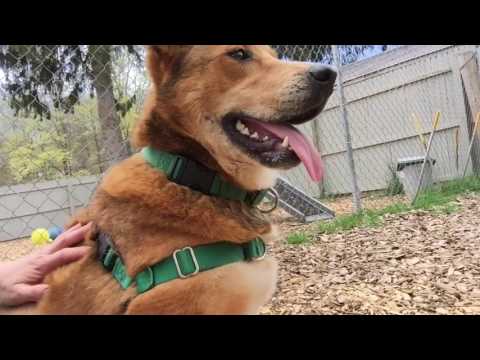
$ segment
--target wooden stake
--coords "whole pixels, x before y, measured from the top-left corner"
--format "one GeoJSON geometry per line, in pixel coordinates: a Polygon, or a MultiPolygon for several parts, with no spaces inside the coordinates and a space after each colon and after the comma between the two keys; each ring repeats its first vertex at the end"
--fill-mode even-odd
{"type": "Polygon", "coordinates": [[[429,141],[427,147],[424,161],[422,167],[418,184],[416,190],[415,195],[411,203],[414,204],[417,198],[422,184],[426,166],[426,163],[430,161],[429,156],[430,151],[432,146],[434,136],[438,127],[440,118],[440,112],[436,112],[435,117],[433,124],[433,129],[430,135],[429,141]]]}
{"type": "Polygon", "coordinates": [[[427,143],[424,135],[423,134],[423,128],[421,124],[421,122],[417,115],[414,112],[413,114],[414,124],[421,143],[422,143],[423,146],[425,151],[427,148],[427,143]]]}

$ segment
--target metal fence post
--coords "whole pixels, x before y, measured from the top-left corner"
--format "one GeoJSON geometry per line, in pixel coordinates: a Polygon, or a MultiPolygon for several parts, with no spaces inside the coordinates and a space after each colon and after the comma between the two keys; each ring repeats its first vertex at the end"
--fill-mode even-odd
{"type": "MultiPolygon", "coordinates": [[[[320,132],[318,124],[318,118],[317,118],[312,121],[312,126],[313,140],[316,148],[320,151],[320,132]]],[[[321,198],[324,194],[324,180],[322,177],[322,179],[318,184],[319,197],[321,198]]]]}
{"type": "Polygon", "coordinates": [[[347,155],[350,170],[351,174],[352,186],[353,203],[354,211],[357,212],[361,211],[361,203],[360,190],[359,190],[353,155],[352,142],[349,125],[348,116],[345,97],[344,93],[341,66],[341,62],[339,53],[337,45],[331,45],[332,49],[335,66],[336,66],[338,70],[337,83],[337,89],[339,97],[340,107],[345,133],[345,139],[347,155]]]}
{"type": "Polygon", "coordinates": [[[73,198],[73,192],[72,179],[68,179],[67,181],[67,185],[66,189],[68,202],[69,206],[69,215],[72,216],[74,215],[75,211],[74,203],[73,198]]]}

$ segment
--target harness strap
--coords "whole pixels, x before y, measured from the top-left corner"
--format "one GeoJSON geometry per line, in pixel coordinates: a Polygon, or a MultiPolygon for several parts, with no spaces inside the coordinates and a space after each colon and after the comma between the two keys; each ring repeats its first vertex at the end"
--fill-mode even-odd
{"type": "MultiPolygon", "coordinates": [[[[97,238],[99,260],[125,290],[135,283],[137,292],[141,294],[160,284],[173,280],[187,278],[211,269],[237,262],[261,260],[265,255],[266,250],[263,240],[257,238],[245,244],[235,244],[227,242],[221,242],[176,250],[171,256],[143,270],[132,279],[127,275],[124,263],[120,256],[115,250],[113,243],[107,234],[100,232],[97,238]]],[[[142,148],[142,154],[146,162],[156,169],[164,172],[169,180],[208,195],[244,202],[250,206],[257,206],[267,194],[268,190],[248,192],[222,179],[218,174],[199,163],[184,157],[157,150],[150,147],[142,148]]]]}
{"type": "Polygon", "coordinates": [[[138,294],[146,292],[156,286],[172,280],[189,278],[201,272],[237,262],[262,260],[265,255],[266,251],[264,241],[258,238],[244,244],[235,244],[227,242],[222,242],[192,247],[188,247],[175,251],[172,255],[156,264],[148,267],[138,274],[132,279],[126,273],[124,263],[118,254],[114,249],[113,245],[107,234],[100,233],[97,239],[98,245],[99,257],[103,265],[107,270],[112,272],[113,277],[119,282],[123,289],[128,289],[135,281],[138,294]]]}
{"type": "Polygon", "coordinates": [[[199,163],[179,155],[172,154],[154,149],[150,147],[146,147],[142,149],[142,154],[145,160],[153,167],[165,173],[168,179],[180,185],[186,186],[208,195],[215,196],[231,200],[242,201],[251,206],[255,206],[259,204],[267,194],[268,190],[248,192],[221,178],[215,171],[211,170],[199,163]]]}

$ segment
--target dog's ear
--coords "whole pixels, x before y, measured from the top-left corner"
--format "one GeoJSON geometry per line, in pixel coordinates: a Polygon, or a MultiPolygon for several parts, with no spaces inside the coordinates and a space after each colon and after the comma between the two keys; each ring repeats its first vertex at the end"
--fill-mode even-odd
{"type": "Polygon", "coordinates": [[[148,70],[155,86],[159,87],[165,83],[169,79],[175,78],[179,74],[185,57],[194,45],[147,45],[147,54],[146,61],[148,70]]]}

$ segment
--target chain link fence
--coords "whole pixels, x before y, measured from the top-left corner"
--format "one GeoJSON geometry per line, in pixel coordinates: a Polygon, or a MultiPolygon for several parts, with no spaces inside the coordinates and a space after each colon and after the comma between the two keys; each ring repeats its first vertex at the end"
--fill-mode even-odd
{"type": "MultiPolygon", "coordinates": [[[[351,62],[357,54],[347,46],[339,46],[342,62],[339,70],[342,74],[345,98],[344,102],[352,141],[352,149],[358,186],[363,197],[373,193],[391,195],[401,194],[407,190],[407,196],[416,187],[435,117],[439,116],[439,124],[433,137],[429,158],[433,159],[431,169],[431,182],[440,182],[461,177],[466,164],[470,160],[467,173],[479,170],[478,163],[480,156],[476,149],[467,155],[476,115],[471,112],[473,104],[480,94],[473,91],[468,95],[465,90],[465,82],[479,84],[478,60],[478,48],[474,46],[437,46],[400,46],[385,52],[377,51],[375,56],[351,62]],[[470,60],[471,72],[465,72],[465,65],[470,60]]],[[[318,187],[310,182],[302,168],[296,169],[287,175],[290,181],[314,196],[324,198],[351,195],[353,187],[352,173],[348,158],[339,92],[335,91],[324,110],[315,121],[302,127],[304,132],[309,134],[320,150],[326,170],[324,180],[318,187]]],[[[333,62],[331,55],[305,46],[282,46],[276,49],[291,60],[333,62]]]]}
{"type": "MultiPolygon", "coordinates": [[[[148,85],[143,63],[145,50],[140,46],[114,45],[87,45],[83,46],[57,45],[0,45],[0,241],[28,237],[33,229],[63,224],[70,215],[87,203],[101,176],[109,166],[131,154],[129,139],[132,124],[140,112],[148,85]]],[[[475,119],[475,84],[478,80],[477,54],[476,46],[403,46],[388,50],[380,46],[339,46],[342,62],[341,68],[348,121],[351,133],[353,157],[361,195],[377,192],[396,194],[403,191],[397,170],[399,159],[424,156],[425,148],[421,138],[428,139],[435,114],[440,113],[440,124],[434,138],[430,155],[436,162],[432,169],[432,181],[442,181],[461,177],[467,159],[471,160],[467,173],[478,168],[478,145],[474,146],[471,157],[467,153],[475,119]]],[[[320,150],[325,167],[325,179],[319,184],[312,183],[302,166],[283,174],[288,181],[309,195],[318,199],[352,195],[352,174],[347,157],[339,94],[335,91],[321,115],[313,122],[299,126],[320,150]]],[[[283,60],[333,63],[330,45],[273,45],[283,60]]]]}
{"type": "Polygon", "coordinates": [[[0,46],[0,241],[28,237],[34,228],[63,225],[69,216],[88,202],[102,174],[114,163],[132,154],[129,138],[132,123],[140,113],[148,83],[143,64],[143,47],[119,45],[96,45],[80,46],[58,45],[52,46],[37,45],[0,46]]]}

